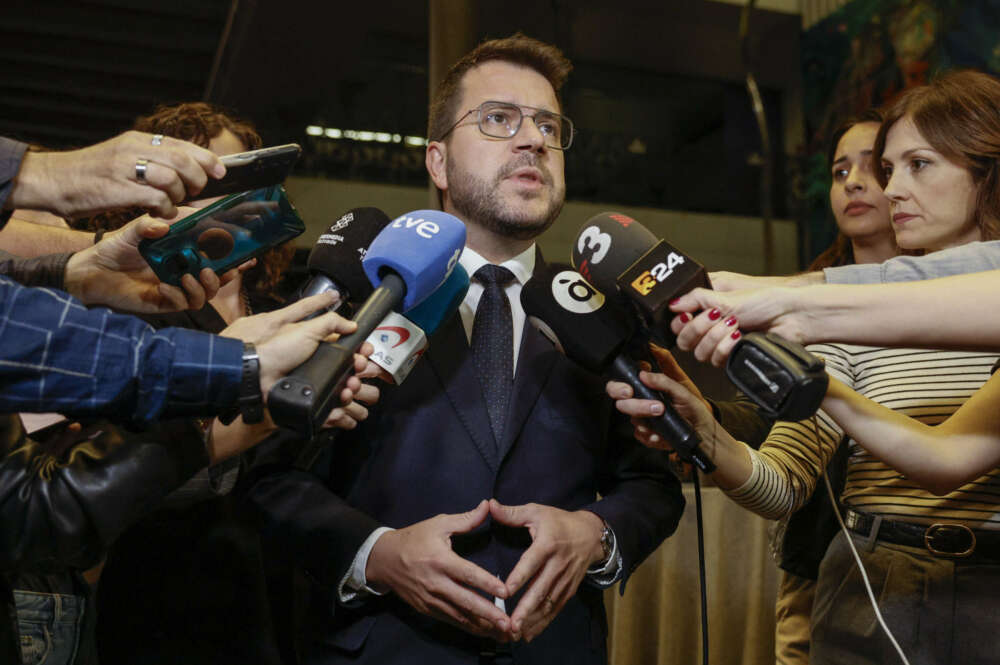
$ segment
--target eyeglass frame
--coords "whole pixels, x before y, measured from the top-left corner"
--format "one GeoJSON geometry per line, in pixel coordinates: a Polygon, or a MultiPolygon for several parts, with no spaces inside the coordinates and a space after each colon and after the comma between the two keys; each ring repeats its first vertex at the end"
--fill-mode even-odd
{"type": "Polygon", "coordinates": [[[525,118],[531,118],[534,123],[538,113],[545,113],[557,118],[565,119],[569,126],[569,138],[566,146],[552,146],[545,142],[546,147],[562,151],[568,150],[571,146],[576,133],[575,125],[569,117],[563,114],[536,107],[524,106],[515,103],[492,100],[486,100],[475,108],[470,109],[465,113],[436,140],[441,142],[470,115],[474,112],[478,113],[475,125],[484,136],[506,140],[515,137],[520,130],[525,118]],[[520,118],[517,126],[509,136],[496,136],[486,133],[482,126],[482,115],[485,105],[494,104],[499,106],[516,108],[519,112],[520,118]],[[531,115],[525,114],[524,109],[536,111],[531,115]]]}

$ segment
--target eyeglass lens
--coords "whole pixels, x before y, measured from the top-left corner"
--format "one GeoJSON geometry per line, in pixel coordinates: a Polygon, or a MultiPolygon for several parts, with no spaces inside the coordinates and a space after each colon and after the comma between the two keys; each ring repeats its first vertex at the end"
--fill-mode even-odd
{"type": "MultiPolygon", "coordinates": [[[[488,102],[482,105],[479,110],[479,125],[482,132],[487,135],[498,138],[508,138],[513,136],[519,131],[524,115],[520,106],[488,102]]],[[[546,137],[546,146],[562,149],[567,149],[572,139],[573,132],[571,120],[559,114],[537,109],[534,114],[530,115],[539,131],[546,137]]]]}

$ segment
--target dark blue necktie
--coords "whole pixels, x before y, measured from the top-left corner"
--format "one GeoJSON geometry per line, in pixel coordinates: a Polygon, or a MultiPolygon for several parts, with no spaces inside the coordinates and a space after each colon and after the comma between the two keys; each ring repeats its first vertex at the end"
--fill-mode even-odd
{"type": "Polygon", "coordinates": [[[515,278],[510,270],[497,265],[487,264],[477,270],[474,276],[484,287],[475,315],[471,339],[471,349],[487,406],[490,422],[498,448],[501,440],[513,382],[513,328],[511,308],[504,287],[515,278]]]}

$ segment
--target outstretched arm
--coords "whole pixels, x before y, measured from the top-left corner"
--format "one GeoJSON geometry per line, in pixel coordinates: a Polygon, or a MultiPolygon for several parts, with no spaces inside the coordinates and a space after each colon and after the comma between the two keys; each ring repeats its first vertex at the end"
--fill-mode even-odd
{"type": "Polygon", "coordinates": [[[887,464],[897,469],[929,491],[943,495],[980,476],[1000,464],[1000,378],[996,374],[946,421],[934,426],[930,426],[879,405],[851,390],[833,378],[822,408],[838,422],[851,437],[887,464]]]}
{"type": "Polygon", "coordinates": [[[733,336],[733,327],[725,324],[733,317],[741,330],[768,330],[800,343],[832,341],[871,345],[964,350],[993,350],[1000,347],[1000,305],[996,295],[1000,290],[1000,269],[917,282],[862,285],[820,285],[797,288],[772,287],[759,289],[723,292],[697,288],[671,304],[671,309],[678,314],[671,323],[681,349],[693,351],[698,359],[721,367],[739,339],[733,336]]]}

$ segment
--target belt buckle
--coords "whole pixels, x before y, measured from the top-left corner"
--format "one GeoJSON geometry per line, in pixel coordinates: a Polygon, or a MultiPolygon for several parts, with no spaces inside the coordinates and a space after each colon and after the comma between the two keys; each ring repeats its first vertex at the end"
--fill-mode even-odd
{"type": "Polygon", "coordinates": [[[976,547],[976,539],[975,534],[969,527],[959,524],[934,523],[924,531],[924,544],[926,549],[931,553],[936,556],[955,558],[962,558],[970,556],[974,551],[976,547]],[[968,548],[960,552],[950,552],[937,549],[932,543],[935,533],[939,530],[945,529],[956,529],[967,533],[970,541],[968,548]]]}

